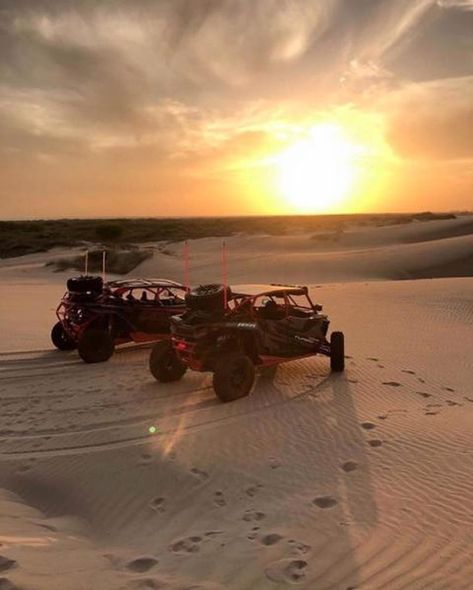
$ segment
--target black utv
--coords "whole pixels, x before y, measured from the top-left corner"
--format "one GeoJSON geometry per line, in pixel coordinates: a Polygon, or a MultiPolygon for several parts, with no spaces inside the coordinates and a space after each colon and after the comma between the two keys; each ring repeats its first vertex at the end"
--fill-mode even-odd
{"type": "Polygon", "coordinates": [[[329,321],[321,306],[313,303],[305,286],[270,285],[239,288],[231,288],[220,285],[203,285],[192,290],[186,294],[186,313],[171,319],[171,342],[158,342],[152,350],[150,358],[150,371],[158,381],[167,382],[180,379],[188,368],[198,371],[212,371],[214,388],[217,396],[223,401],[231,401],[249,394],[255,378],[256,368],[273,366],[292,360],[321,354],[330,357],[331,371],[340,372],[344,370],[344,336],[342,332],[331,332],[330,341],[327,337],[329,321]]]}

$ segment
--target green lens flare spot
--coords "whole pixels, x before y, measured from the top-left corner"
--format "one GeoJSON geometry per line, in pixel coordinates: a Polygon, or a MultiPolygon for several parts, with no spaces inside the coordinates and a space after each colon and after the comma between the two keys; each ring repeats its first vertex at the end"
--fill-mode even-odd
{"type": "Polygon", "coordinates": [[[150,426],[148,430],[149,432],[149,434],[155,434],[157,431],[157,427],[153,426],[150,426]]]}

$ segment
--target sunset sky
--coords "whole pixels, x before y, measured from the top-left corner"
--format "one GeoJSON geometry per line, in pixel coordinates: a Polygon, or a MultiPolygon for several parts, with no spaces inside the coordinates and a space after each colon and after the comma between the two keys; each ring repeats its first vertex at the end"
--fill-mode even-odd
{"type": "Polygon", "coordinates": [[[0,0],[0,218],[220,215],[454,210],[473,209],[473,0],[0,0]]]}

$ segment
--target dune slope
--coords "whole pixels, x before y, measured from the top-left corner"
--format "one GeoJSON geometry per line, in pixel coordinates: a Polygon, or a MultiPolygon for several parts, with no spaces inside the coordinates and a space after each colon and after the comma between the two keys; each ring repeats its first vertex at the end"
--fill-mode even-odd
{"type": "Polygon", "coordinates": [[[469,589],[473,575],[470,553],[473,519],[473,459],[470,430],[473,408],[471,373],[473,278],[414,281],[329,284],[311,290],[333,319],[333,329],[344,329],[348,341],[346,374],[332,376],[323,357],[281,365],[274,376],[260,376],[250,397],[228,405],[217,403],[208,375],[188,373],[180,383],[164,386],[155,382],[147,371],[147,349],[123,350],[105,365],[84,366],[74,354],[51,351],[0,355],[0,487],[5,490],[0,497],[0,579],[5,588],[58,589],[272,589],[294,587],[320,590],[357,588],[384,589],[469,589]]]}

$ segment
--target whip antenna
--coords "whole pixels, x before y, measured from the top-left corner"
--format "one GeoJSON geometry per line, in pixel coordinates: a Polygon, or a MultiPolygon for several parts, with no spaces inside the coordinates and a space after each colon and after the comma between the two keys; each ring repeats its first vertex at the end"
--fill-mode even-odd
{"type": "Polygon", "coordinates": [[[224,288],[224,308],[226,311],[228,300],[227,302],[228,295],[228,291],[227,262],[226,243],[227,242],[223,241],[222,246],[222,281],[224,288]]]}
{"type": "Polygon", "coordinates": [[[190,289],[190,278],[189,257],[189,247],[187,239],[184,244],[184,283],[187,291],[191,290],[190,289]]]}
{"type": "Polygon", "coordinates": [[[103,283],[105,283],[106,273],[106,254],[107,254],[106,250],[104,250],[102,256],[102,275],[103,283]]]}
{"type": "Polygon", "coordinates": [[[89,275],[88,274],[88,250],[86,250],[85,255],[85,276],[89,275]]]}

